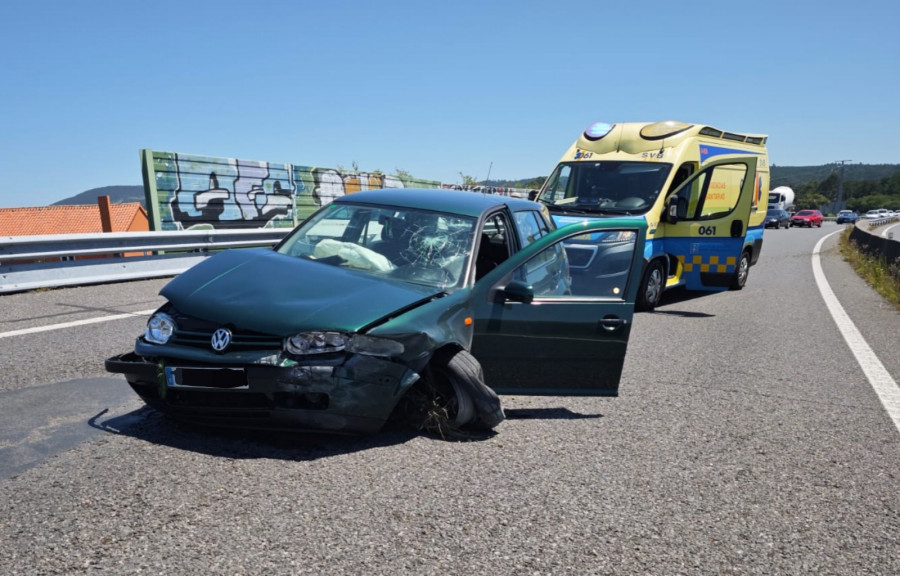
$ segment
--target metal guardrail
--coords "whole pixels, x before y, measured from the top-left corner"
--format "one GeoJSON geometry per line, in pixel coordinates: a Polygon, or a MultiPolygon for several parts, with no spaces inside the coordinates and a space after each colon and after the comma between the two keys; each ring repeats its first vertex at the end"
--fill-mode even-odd
{"type": "Polygon", "coordinates": [[[891,215],[893,216],[884,217],[877,219],[870,219],[860,218],[860,220],[866,222],[870,229],[892,222],[896,220],[900,219],[900,217],[891,215]]]}
{"type": "Polygon", "coordinates": [[[289,232],[290,228],[274,229],[141,232],[0,237],[0,294],[44,288],[91,284],[177,275],[215,252],[231,248],[265,247],[274,245],[289,232]]]}
{"type": "Polygon", "coordinates": [[[874,220],[860,220],[860,223],[851,230],[850,240],[858,245],[863,250],[873,256],[883,259],[889,265],[900,264],[900,241],[895,240],[892,234],[879,236],[874,230],[880,226],[900,219],[896,216],[883,219],[874,220]]]}

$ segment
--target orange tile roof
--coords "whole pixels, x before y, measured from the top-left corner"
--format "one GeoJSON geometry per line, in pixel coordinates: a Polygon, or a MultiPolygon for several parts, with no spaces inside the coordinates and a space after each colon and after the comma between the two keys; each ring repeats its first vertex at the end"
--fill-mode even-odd
{"type": "MultiPolygon", "coordinates": [[[[52,206],[13,208],[0,208],[0,236],[89,233],[101,233],[102,229],[99,205],[54,205],[52,206]]],[[[146,211],[140,203],[111,204],[112,231],[148,230],[146,211]]]]}

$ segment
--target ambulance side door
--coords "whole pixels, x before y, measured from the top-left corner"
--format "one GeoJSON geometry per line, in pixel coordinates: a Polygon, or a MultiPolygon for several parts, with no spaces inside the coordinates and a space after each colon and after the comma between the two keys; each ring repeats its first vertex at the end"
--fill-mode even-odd
{"type": "Polygon", "coordinates": [[[681,266],[686,288],[690,290],[722,291],[732,286],[742,265],[749,266],[749,261],[744,259],[744,240],[747,235],[756,182],[758,156],[735,156],[710,162],[690,177],[667,198],[663,218],[666,224],[665,240],[666,252],[676,256],[681,266]]]}

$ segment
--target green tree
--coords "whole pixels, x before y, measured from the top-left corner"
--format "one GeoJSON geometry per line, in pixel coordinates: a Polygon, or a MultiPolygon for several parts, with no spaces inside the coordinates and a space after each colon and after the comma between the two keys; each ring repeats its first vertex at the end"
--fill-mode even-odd
{"type": "Polygon", "coordinates": [[[816,193],[826,197],[830,201],[836,200],[839,181],[839,177],[836,172],[832,172],[822,182],[817,185],[815,192],[816,193]]]}
{"type": "Polygon", "coordinates": [[[817,209],[821,206],[830,202],[829,198],[821,194],[813,192],[809,192],[797,196],[794,203],[797,210],[808,209],[817,209]]]}
{"type": "Polygon", "coordinates": [[[851,209],[855,210],[862,214],[872,209],[885,208],[893,210],[900,207],[900,193],[894,195],[882,194],[874,194],[865,196],[848,201],[847,205],[851,209]]]}
{"type": "Polygon", "coordinates": [[[476,186],[480,184],[473,176],[465,174],[460,171],[459,174],[462,180],[461,184],[464,186],[476,186]]]}
{"type": "Polygon", "coordinates": [[[522,181],[516,187],[527,189],[540,189],[543,185],[547,177],[537,177],[522,181]]]}

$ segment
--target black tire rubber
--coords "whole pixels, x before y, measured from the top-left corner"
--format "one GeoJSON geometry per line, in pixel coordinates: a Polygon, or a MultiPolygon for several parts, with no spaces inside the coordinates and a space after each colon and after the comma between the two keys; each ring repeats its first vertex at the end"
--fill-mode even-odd
{"type": "Polygon", "coordinates": [[[635,305],[636,311],[649,311],[655,308],[661,300],[666,281],[665,270],[661,261],[657,260],[653,260],[647,264],[646,268],[642,277],[635,305]]]}
{"type": "Polygon", "coordinates": [[[746,250],[742,252],[742,253],[737,266],[735,272],[730,289],[735,290],[741,290],[746,284],[749,275],[750,263],[750,253],[746,250]]]}
{"type": "Polygon", "coordinates": [[[499,398],[495,392],[485,384],[481,364],[468,351],[446,349],[437,352],[433,361],[433,371],[450,382],[455,393],[457,402],[461,407],[464,403],[472,405],[471,416],[464,416],[460,410],[454,423],[455,426],[478,430],[490,430],[500,424],[505,418],[499,398]]]}
{"type": "Polygon", "coordinates": [[[471,439],[465,431],[490,431],[505,419],[499,398],[495,392],[484,384],[483,372],[479,363],[469,352],[459,349],[444,349],[436,352],[422,378],[401,400],[391,420],[400,420],[418,429],[430,431],[446,439],[471,439]]]}

